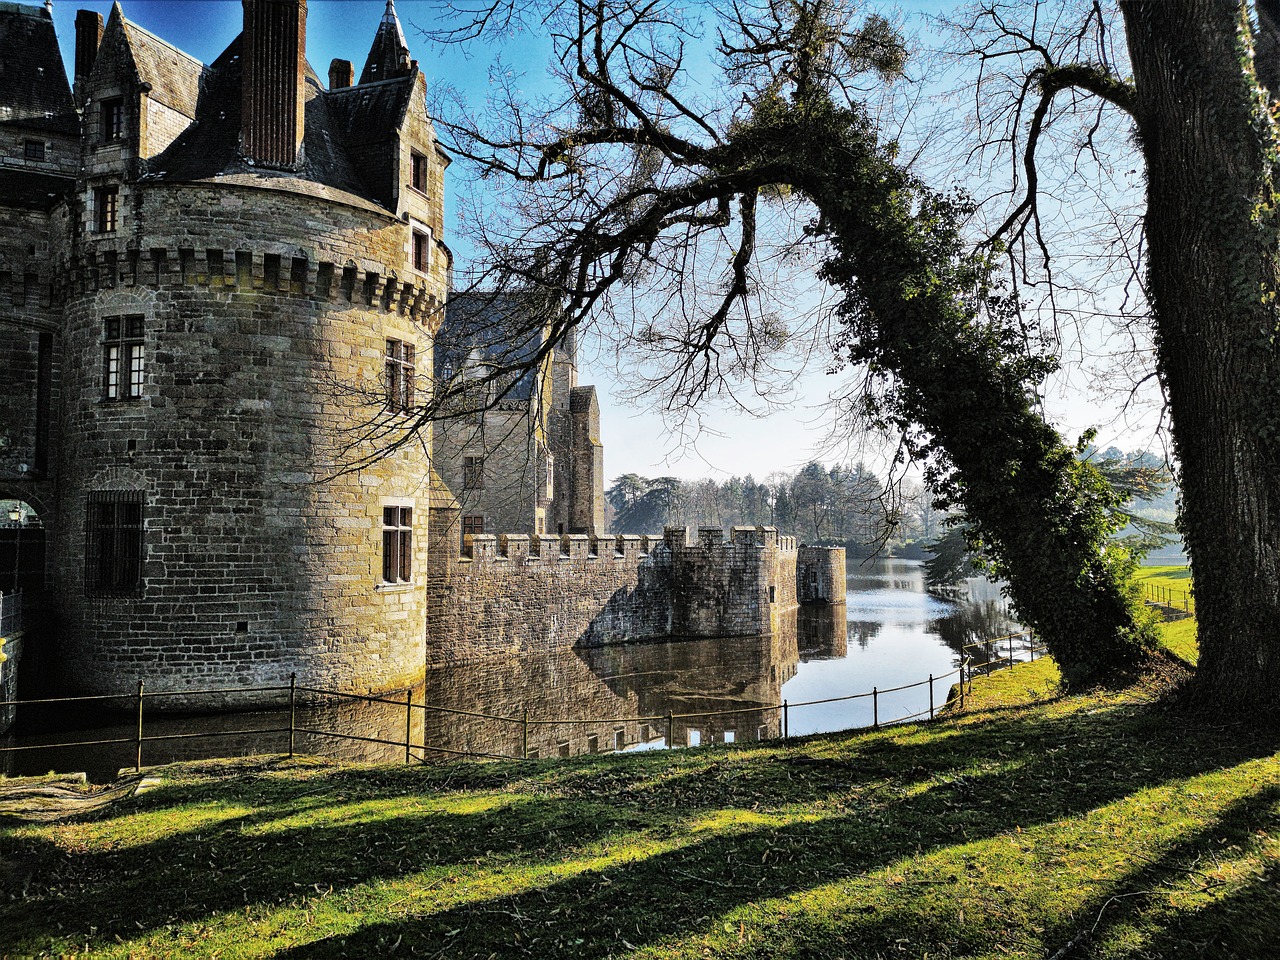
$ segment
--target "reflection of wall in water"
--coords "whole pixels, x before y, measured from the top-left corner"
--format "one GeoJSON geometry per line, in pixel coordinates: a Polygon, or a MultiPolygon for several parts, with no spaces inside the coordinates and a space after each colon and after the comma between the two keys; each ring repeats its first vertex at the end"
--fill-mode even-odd
{"type": "Polygon", "coordinates": [[[782,685],[794,675],[799,660],[795,611],[779,619],[779,630],[769,637],[705,638],[548,652],[537,656],[516,656],[429,669],[425,693],[432,706],[508,717],[510,721],[429,711],[426,726],[428,743],[456,750],[519,756],[523,745],[522,711],[527,710],[531,721],[555,720],[561,722],[529,724],[529,754],[545,757],[612,751],[666,740],[666,715],[746,710],[726,717],[696,716],[673,721],[674,746],[732,741],[750,741],[779,735],[781,727],[778,709],[782,685]],[[570,724],[564,719],[596,720],[570,724]]]}
{"type": "Polygon", "coordinates": [[[859,648],[865,650],[871,641],[875,639],[879,634],[883,625],[882,621],[874,620],[857,621],[852,620],[847,622],[847,628],[859,648]]]}
{"type": "Polygon", "coordinates": [[[799,659],[805,662],[818,660],[841,659],[847,655],[848,643],[848,623],[844,605],[826,606],[805,605],[800,608],[798,616],[798,629],[799,659]]]}

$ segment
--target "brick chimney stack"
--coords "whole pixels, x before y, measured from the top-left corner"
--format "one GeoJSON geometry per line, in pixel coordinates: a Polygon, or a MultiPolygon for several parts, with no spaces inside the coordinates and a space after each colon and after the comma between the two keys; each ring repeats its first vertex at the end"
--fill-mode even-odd
{"type": "Polygon", "coordinates": [[[82,98],[84,85],[92,71],[103,34],[103,16],[99,13],[82,9],[77,11],[75,21],[74,91],[77,102],[82,98]]]}
{"type": "Polygon", "coordinates": [[[354,72],[353,64],[349,61],[341,59],[332,59],[329,69],[329,90],[335,90],[349,87],[353,84],[354,72]]]}
{"type": "Polygon", "coordinates": [[[270,167],[290,168],[296,165],[304,134],[306,0],[243,0],[242,67],[242,152],[257,163],[270,167]]]}

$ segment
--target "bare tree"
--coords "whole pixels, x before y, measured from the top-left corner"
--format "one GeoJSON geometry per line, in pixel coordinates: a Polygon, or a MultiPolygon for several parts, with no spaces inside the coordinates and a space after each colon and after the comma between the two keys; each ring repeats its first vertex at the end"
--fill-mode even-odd
{"type": "MultiPolygon", "coordinates": [[[[965,196],[933,193],[905,168],[863,104],[865,90],[899,75],[906,54],[898,33],[880,16],[859,20],[839,0],[763,0],[738,3],[710,25],[688,23],[674,2],[579,2],[557,4],[545,20],[555,40],[559,97],[532,105],[506,87],[486,117],[454,116],[440,122],[454,152],[485,178],[504,178],[499,206],[474,219],[485,258],[474,279],[484,287],[546,298],[550,344],[576,325],[601,322],[656,362],[654,383],[671,406],[695,403],[733,380],[769,386],[769,359],[789,337],[789,293],[772,275],[780,265],[815,273],[835,295],[831,334],[838,364],[857,364],[866,372],[856,408],[870,423],[901,435],[900,455],[921,461],[942,505],[959,504],[980,532],[989,556],[1007,576],[1020,616],[1042,632],[1071,684],[1089,683],[1144,666],[1152,655],[1152,633],[1125,581],[1128,568],[1106,548],[1111,496],[1105,484],[1037,413],[1037,388],[1053,364],[994,273],[995,257],[970,250],[962,229],[973,208],[965,196]],[[700,96],[689,66],[699,29],[715,32],[715,97],[700,96]]],[[[463,34],[521,15],[520,8],[498,3],[479,6],[463,34]]]]}

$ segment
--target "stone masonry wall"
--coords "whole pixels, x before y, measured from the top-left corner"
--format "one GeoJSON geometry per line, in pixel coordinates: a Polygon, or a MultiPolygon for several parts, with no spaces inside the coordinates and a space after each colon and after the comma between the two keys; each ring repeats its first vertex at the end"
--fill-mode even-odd
{"type": "Polygon", "coordinates": [[[781,629],[780,614],[795,608],[796,546],[793,538],[779,538],[774,528],[735,528],[727,542],[719,529],[704,528],[694,543],[684,529],[669,529],[663,537],[515,536],[478,535],[472,538],[471,552],[431,578],[426,662],[436,664],[569,647],[592,647],[627,641],[673,637],[770,635],[781,629]]]}
{"type": "Polygon", "coordinates": [[[144,194],[137,225],[146,229],[132,250],[95,239],[65,274],[65,452],[61,465],[63,521],[55,537],[64,682],[73,689],[118,693],[145,675],[149,689],[179,692],[198,687],[286,683],[293,672],[301,684],[360,692],[401,689],[420,678],[423,662],[429,503],[427,447],[414,442],[359,469],[346,469],[359,457],[392,441],[407,422],[383,409],[386,338],[415,343],[419,366],[428,368],[445,276],[400,283],[408,256],[408,226],[385,213],[295,192],[221,186],[154,186],[144,194]],[[91,493],[118,490],[144,495],[144,583],[137,595],[94,596],[86,587],[87,505],[91,493]],[[102,387],[103,317],[142,315],[145,346],[143,397],[108,401],[102,387]],[[387,504],[413,508],[413,574],[409,583],[381,583],[382,511],[387,504]]]}
{"type": "Polygon", "coordinates": [[[846,602],[846,558],[844,548],[833,548],[801,546],[798,550],[797,565],[798,597],[799,603],[821,603],[842,604],[846,602]]]}

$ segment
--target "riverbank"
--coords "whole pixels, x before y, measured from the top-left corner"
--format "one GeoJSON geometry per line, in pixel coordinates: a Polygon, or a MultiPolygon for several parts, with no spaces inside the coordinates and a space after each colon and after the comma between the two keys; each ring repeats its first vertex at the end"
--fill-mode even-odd
{"type": "Polygon", "coordinates": [[[643,957],[1090,957],[1272,957],[1280,922],[1280,761],[1275,736],[1170,723],[1144,688],[1079,697],[1057,698],[1053,663],[1043,660],[976,683],[966,713],[929,725],[699,750],[522,763],[468,763],[445,767],[360,767],[268,758],[183,765],[151,771],[147,791],[53,823],[4,819],[0,834],[0,953],[240,956],[643,957]]]}

